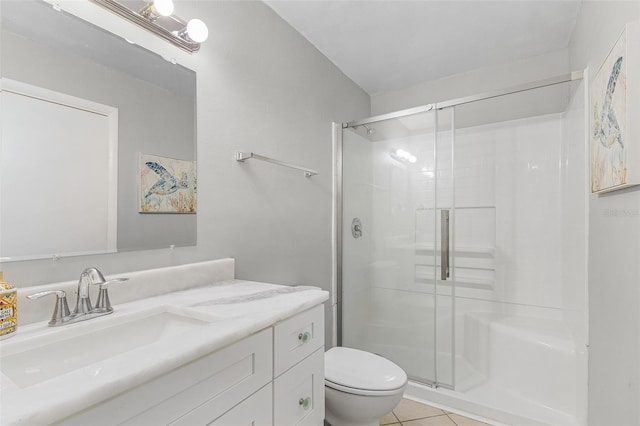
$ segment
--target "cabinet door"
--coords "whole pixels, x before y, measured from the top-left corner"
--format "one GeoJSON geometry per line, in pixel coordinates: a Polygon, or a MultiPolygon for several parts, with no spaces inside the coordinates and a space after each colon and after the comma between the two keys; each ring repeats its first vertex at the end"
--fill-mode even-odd
{"type": "Polygon", "coordinates": [[[211,426],[238,426],[242,425],[253,426],[272,426],[272,399],[273,393],[271,384],[268,384],[260,390],[226,413],[208,425],[211,426]]]}
{"type": "Polygon", "coordinates": [[[274,377],[278,376],[297,363],[312,353],[320,347],[324,346],[324,305],[321,304],[311,309],[279,323],[274,328],[274,377]]]}
{"type": "MultiPolygon", "coordinates": [[[[215,361],[220,369],[225,366],[224,370],[216,375],[216,380],[203,381],[191,387],[190,403],[206,401],[170,425],[174,426],[189,426],[206,424],[223,413],[260,387],[270,382],[268,375],[272,370],[272,346],[269,340],[272,336],[271,330],[267,329],[214,354],[218,356],[215,361]]],[[[131,426],[137,426],[141,423],[131,422],[131,426]]],[[[147,421],[148,416],[144,416],[142,421],[147,421]]],[[[207,372],[200,372],[201,376],[207,372]]]]}
{"type": "Polygon", "coordinates": [[[322,425],[325,413],[324,382],[324,347],[321,348],[279,377],[274,382],[274,424],[291,426],[296,425],[322,425]]]}
{"type": "Polygon", "coordinates": [[[111,399],[94,406],[62,421],[64,425],[84,425],[117,424],[134,426],[176,424],[185,425],[206,424],[219,416],[272,380],[272,329],[266,329],[216,352],[204,356],[111,399]]]}

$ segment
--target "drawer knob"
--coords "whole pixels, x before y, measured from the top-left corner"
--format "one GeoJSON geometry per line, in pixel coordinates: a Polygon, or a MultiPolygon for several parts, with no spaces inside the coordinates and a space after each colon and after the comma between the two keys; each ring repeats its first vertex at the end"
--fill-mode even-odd
{"type": "Polygon", "coordinates": [[[311,334],[308,332],[303,332],[305,333],[300,332],[298,336],[298,340],[304,342],[302,343],[307,343],[310,339],[311,338],[311,334]]]}
{"type": "Polygon", "coordinates": [[[299,405],[303,407],[304,410],[308,410],[311,406],[311,397],[307,397],[305,398],[300,398],[299,403],[299,405]]]}

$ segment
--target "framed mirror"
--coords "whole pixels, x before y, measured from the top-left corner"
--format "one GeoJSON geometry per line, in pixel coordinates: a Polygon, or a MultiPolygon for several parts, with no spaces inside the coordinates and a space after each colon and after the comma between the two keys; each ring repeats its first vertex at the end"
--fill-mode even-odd
{"type": "Polygon", "coordinates": [[[25,0],[17,2],[1,2],[0,75],[2,79],[2,136],[0,142],[0,256],[17,260],[196,245],[196,75],[194,71],[167,61],[158,55],[39,0],[25,0]],[[175,207],[171,197],[180,197],[182,208],[175,207]],[[185,164],[193,166],[187,177],[185,164]]]}

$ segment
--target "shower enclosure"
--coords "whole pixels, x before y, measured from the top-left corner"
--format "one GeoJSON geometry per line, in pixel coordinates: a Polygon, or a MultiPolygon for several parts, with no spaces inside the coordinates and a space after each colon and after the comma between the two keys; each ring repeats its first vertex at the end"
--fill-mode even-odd
{"type": "Polygon", "coordinates": [[[586,193],[585,89],[578,72],[498,92],[434,104],[343,124],[336,134],[337,193],[338,344],[378,353],[403,367],[410,378],[409,395],[506,423],[521,424],[586,424],[586,193]]]}

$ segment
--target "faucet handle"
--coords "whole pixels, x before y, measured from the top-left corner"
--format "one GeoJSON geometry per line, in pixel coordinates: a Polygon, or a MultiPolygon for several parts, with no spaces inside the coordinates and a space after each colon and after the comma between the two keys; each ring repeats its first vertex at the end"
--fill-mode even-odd
{"type": "Polygon", "coordinates": [[[106,289],[108,285],[116,283],[128,281],[130,279],[125,277],[119,277],[121,278],[116,278],[101,282],[95,282],[91,283],[94,285],[99,285],[101,290],[102,289],[106,289]]]}
{"type": "Polygon", "coordinates": [[[114,283],[123,282],[129,280],[129,278],[117,278],[102,282],[97,282],[91,283],[95,285],[99,285],[99,292],[97,300],[92,312],[112,312],[113,310],[109,299],[108,290],[107,286],[114,283]]]}
{"type": "Polygon", "coordinates": [[[55,305],[51,320],[48,322],[49,326],[56,326],[60,325],[70,316],[70,312],[67,301],[66,296],[66,292],[61,290],[54,290],[50,291],[45,291],[32,294],[26,297],[31,300],[35,300],[48,295],[56,295],[56,305],[55,305]]]}

